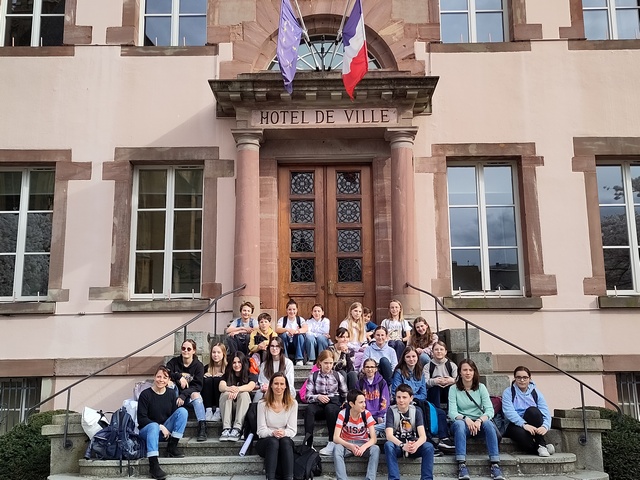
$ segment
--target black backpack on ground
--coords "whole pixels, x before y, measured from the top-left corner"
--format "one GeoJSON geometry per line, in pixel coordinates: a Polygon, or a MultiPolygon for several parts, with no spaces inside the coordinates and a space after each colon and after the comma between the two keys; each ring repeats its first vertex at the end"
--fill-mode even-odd
{"type": "Polygon", "coordinates": [[[294,447],[294,480],[313,480],[314,476],[322,476],[322,471],[321,458],[319,453],[313,448],[313,434],[306,434],[301,445],[294,447]]]}
{"type": "Polygon", "coordinates": [[[128,461],[146,457],[146,442],[138,434],[134,433],[135,427],[135,422],[123,406],[120,409],[113,413],[110,424],[95,434],[84,457],[107,460],[120,460],[120,473],[122,473],[122,461],[123,459],[128,461]]]}

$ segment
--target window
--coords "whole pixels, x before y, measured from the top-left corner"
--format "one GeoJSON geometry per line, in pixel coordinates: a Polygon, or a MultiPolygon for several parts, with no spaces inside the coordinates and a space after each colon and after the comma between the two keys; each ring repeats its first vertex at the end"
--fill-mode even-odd
{"type": "Polygon", "coordinates": [[[207,0],[146,0],[141,8],[144,13],[143,19],[144,23],[141,33],[144,37],[142,41],[145,46],[202,46],[206,44],[206,32],[207,22],[206,18],[207,6],[207,0]]]}
{"type": "Polygon", "coordinates": [[[53,170],[41,169],[0,170],[0,300],[8,301],[23,300],[47,300],[48,286],[55,175],[53,170]]]}
{"type": "Polygon", "coordinates": [[[617,374],[618,398],[618,403],[624,413],[640,420],[640,373],[636,372],[626,372],[617,374]]]}
{"type": "Polygon", "coordinates": [[[453,292],[461,294],[482,292],[486,295],[514,295],[523,296],[523,276],[519,218],[517,202],[516,171],[514,165],[503,163],[477,162],[472,164],[463,164],[456,162],[455,166],[448,165],[447,172],[453,292]]]}
{"type": "Polygon", "coordinates": [[[2,36],[4,46],[57,46],[63,44],[65,0],[7,0],[0,3],[4,5],[0,14],[0,32],[2,36]]]}
{"type": "Polygon", "coordinates": [[[590,40],[629,39],[640,39],[640,0],[583,0],[583,13],[586,38],[590,40]]]}
{"type": "Polygon", "coordinates": [[[441,39],[443,43],[470,43],[505,42],[506,20],[507,22],[504,0],[440,0],[440,15],[441,39]]]}
{"type": "Polygon", "coordinates": [[[640,254],[639,250],[640,214],[640,163],[630,162],[620,162],[613,164],[598,164],[596,168],[598,189],[598,200],[599,206],[607,293],[612,294],[620,293],[627,294],[635,294],[640,293],[640,254]]]}
{"type": "Polygon", "coordinates": [[[132,296],[140,298],[193,298],[200,295],[201,285],[203,169],[199,167],[141,168],[134,171],[132,231],[133,245],[131,272],[130,278],[135,279],[132,288],[132,296]]]}
{"type": "Polygon", "coordinates": [[[41,378],[0,378],[0,435],[5,434],[16,425],[24,421],[27,411],[40,401],[41,389],[41,378]]]}
{"type": "MultiPolygon", "coordinates": [[[[303,71],[316,70],[316,62],[320,62],[322,70],[328,70],[341,71],[344,52],[344,46],[342,42],[336,44],[334,35],[310,35],[310,42],[316,56],[316,60],[314,60],[314,56],[306,43],[302,40],[298,52],[298,58],[296,68],[297,71],[303,71]]],[[[375,57],[369,49],[368,51],[368,64],[369,70],[375,70],[381,68],[381,64],[375,57]]],[[[268,67],[268,70],[279,70],[279,65],[276,57],[274,57],[268,67]]]]}

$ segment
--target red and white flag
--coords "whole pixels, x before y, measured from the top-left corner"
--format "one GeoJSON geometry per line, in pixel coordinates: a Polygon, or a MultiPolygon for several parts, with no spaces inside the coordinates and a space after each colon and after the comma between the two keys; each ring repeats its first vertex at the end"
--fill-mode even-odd
{"type": "Polygon", "coordinates": [[[355,4],[349,17],[345,24],[343,31],[343,39],[344,51],[342,71],[342,76],[346,91],[353,101],[353,93],[356,86],[368,71],[368,56],[361,0],[356,0],[355,4]]]}

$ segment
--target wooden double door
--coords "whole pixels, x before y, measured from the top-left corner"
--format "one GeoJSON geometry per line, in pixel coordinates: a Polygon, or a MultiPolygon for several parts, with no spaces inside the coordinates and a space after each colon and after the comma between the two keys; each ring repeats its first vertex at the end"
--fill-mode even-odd
{"type": "Polygon", "coordinates": [[[299,305],[299,315],[308,318],[315,303],[324,305],[325,315],[332,320],[332,335],[339,323],[344,319],[351,304],[356,301],[374,309],[374,248],[371,170],[370,165],[343,165],[295,166],[279,166],[278,177],[279,223],[278,240],[278,315],[285,314],[287,301],[292,297],[299,305]]]}

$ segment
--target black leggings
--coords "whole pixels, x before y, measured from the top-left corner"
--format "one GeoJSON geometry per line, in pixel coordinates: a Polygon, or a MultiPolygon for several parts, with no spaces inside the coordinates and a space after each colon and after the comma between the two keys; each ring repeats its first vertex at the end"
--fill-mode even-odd
{"type": "MultiPolygon", "coordinates": [[[[522,427],[521,427],[509,422],[505,435],[510,438],[521,448],[526,452],[531,453],[536,453],[539,446],[545,446],[547,443],[543,435],[538,434],[532,435],[522,427]]],[[[536,407],[529,407],[524,413],[523,418],[527,424],[537,427],[535,428],[542,426],[544,418],[540,410],[536,407]]]]}
{"type": "Polygon", "coordinates": [[[321,412],[324,413],[328,431],[329,441],[333,442],[333,436],[338,417],[341,407],[333,398],[329,403],[324,404],[320,403],[314,403],[308,404],[305,414],[304,422],[305,434],[309,433],[313,434],[316,415],[321,412]]]}
{"type": "Polygon", "coordinates": [[[216,377],[204,377],[203,390],[202,388],[201,394],[203,402],[205,409],[210,408],[214,409],[219,406],[220,393],[219,386],[222,376],[218,376],[216,377]]]}
{"type": "Polygon", "coordinates": [[[264,463],[267,480],[274,480],[279,477],[285,480],[293,480],[293,475],[294,455],[293,450],[294,446],[292,438],[288,437],[277,438],[275,437],[260,438],[257,442],[256,447],[257,453],[264,458],[264,463]]]}

